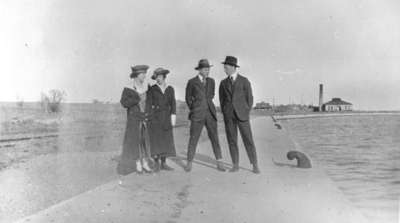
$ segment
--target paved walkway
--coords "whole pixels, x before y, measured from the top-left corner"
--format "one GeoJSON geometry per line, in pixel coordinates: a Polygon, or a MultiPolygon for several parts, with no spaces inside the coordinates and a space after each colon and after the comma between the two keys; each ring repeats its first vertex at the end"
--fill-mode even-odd
{"type": "MultiPolygon", "coordinates": [[[[314,164],[314,169],[299,169],[294,167],[294,162],[286,160],[286,152],[295,149],[295,145],[289,138],[284,129],[277,129],[270,118],[260,117],[251,121],[262,173],[258,175],[252,173],[248,159],[242,144],[240,144],[240,160],[241,170],[236,173],[221,173],[216,170],[209,142],[199,144],[196,160],[191,173],[184,172],[182,168],[185,154],[180,151],[178,159],[169,162],[176,170],[172,172],[161,172],[157,174],[140,176],[132,174],[110,182],[48,208],[33,215],[20,220],[19,222],[83,222],[87,223],[112,222],[224,222],[272,222],[293,223],[366,222],[365,218],[357,211],[319,167],[314,164]]],[[[226,164],[231,163],[225,136],[221,134],[220,138],[226,164]]]]}

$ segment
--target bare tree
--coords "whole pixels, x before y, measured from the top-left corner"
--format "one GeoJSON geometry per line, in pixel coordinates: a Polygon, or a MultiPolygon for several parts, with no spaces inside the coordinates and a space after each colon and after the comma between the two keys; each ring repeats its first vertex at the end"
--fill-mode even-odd
{"type": "Polygon", "coordinates": [[[65,101],[66,96],[66,92],[62,90],[54,89],[51,90],[47,93],[49,94],[42,93],[41,96],[41,105],[43,110],[47,112],[59,112],[61,109],[61,104],[64,100],[65,101]]]}

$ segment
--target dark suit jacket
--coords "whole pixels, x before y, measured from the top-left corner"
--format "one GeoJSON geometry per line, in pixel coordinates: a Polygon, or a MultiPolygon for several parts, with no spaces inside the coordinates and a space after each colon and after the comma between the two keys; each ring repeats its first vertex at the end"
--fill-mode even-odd
{"type": "Polygon", "coordinates": [[[204,86],[197,75],[188,81],[186,88],[185,100],[190,110],[189,119],[193,121],[198,121],[203,120],[206,116],[207,109],[210,111],[215,120],[217,119],[215,106],[213,100],[215,93],[215,82],[213,78],[206,77],[206,85],[204,86]]]}
{"type": "Polygon", "coordinates": [[[249,80],[245,77],[238,74],[235,81],[234,81],[232,89],[229,88],[229,82],[228,77],[221,81],[219,89],[219,94],[221,110],[225,118],[226,117],[231,117],[236,114],[237,118],[242,121],[246,121],[249,120],[249,114],[251,109],[253,105],[253,98],[251,86],[249,80]]]}

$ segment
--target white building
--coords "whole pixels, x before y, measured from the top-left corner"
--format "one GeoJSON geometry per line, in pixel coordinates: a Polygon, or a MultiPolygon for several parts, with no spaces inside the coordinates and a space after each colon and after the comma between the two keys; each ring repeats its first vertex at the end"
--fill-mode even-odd
{"type": "Polygon", "coordinates": [[[341,100],[341,98],[332,98],[332,100],[328,102],[323,105],[323,111],[333,112],[336,111],[350,111],[354,108],[352,108],[352,104],[348,102],[341,100]]]}

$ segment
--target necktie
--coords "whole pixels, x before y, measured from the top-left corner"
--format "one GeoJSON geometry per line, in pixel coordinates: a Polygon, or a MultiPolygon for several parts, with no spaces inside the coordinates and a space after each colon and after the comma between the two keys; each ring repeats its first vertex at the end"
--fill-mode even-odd
{"type": "Polygon", "coordinates": [[[228,81],[228,87],[231,92],[232,92],[233,86],[233,80],[232,76],[229,76],[228,81]]]}

